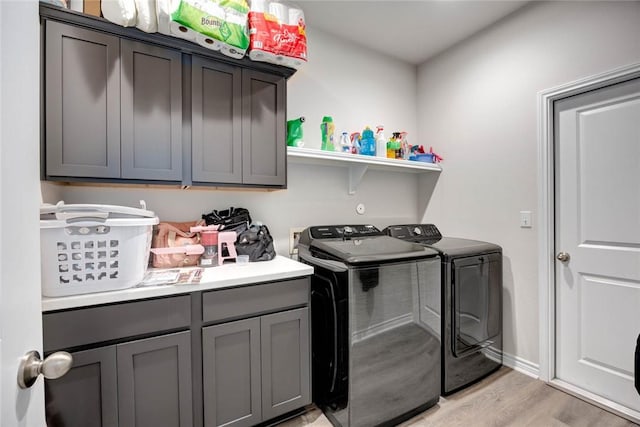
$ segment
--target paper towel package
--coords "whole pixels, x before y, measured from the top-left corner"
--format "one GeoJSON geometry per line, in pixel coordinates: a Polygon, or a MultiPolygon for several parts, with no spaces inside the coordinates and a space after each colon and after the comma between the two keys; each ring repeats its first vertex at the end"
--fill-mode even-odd
{"type": "Polygon", "coordinates": [[[197,32],[182,24],[178,22],[171,20],[169,23],[170,34],[175,37],[181,38],[186,40],[195,41],[197,36],[197,32]]]}
{"type": "Polygon", "coordinates": [[[171,14],[175,11],[177,2],[174,0],[156,0],[156,12],[158,32],[162,34],[168,35],[172,35],[170,28],[171,14]]]}
{"type": "Polygon", "coordinates": [[[291,3],[283,1],[251,0],[249,15],[249,29],[250,35],[249,56],[252,60],[272,63],[297,69],[307,61],[306,26],[302,9],[291,3]]]}
{"type": "Polygon", "coordinates": [[[123,27],[136,26],[137,10],[134,1],[128,0],[103,0],[101,3],[101,8],[103,17],[108,20],[123,27]]]}
{"type": "Polygon", "coordinates": [[[246,0],[180,0],[178,7],[171,15],[171,20],[179,23],[203,35],[221,42],[220,49],[224,54],[226,50],[236,55],[244,55],[249,45],[248,22],[248,14],[249,8],[246,0]],[[224,45],[230,46],[227,50],[224,45]]]}
{"type": "Polygon", "coordinates": [[[211,50],[220,51],[222,47],[222,43],[219,41],[213,38],[200,33],[196,33],[196,38],[195,40],[199,45],[211,50]]]}

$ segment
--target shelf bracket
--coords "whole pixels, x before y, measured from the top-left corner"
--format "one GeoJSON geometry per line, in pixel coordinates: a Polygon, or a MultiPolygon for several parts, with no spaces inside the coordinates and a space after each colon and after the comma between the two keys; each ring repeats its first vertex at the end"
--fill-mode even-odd
{"type": "Polygon", "coordinates": [[[369,165],[355,164],[353,165],[349,165],[349,194],[351,195],[355,194],[358,186],[367,170],[368,166],[369,165]]]}

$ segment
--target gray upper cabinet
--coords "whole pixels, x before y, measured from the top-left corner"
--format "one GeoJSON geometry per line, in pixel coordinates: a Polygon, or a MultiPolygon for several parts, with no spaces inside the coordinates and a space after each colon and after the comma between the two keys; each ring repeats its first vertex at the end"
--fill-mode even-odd
{"type": "Polygon", "coordinates": [[[143,43],[121,39],[121,92],[122,178],[129,179],[182,181],[182,64],[180,52],[143,43]]]}
{"type": "Polygon", "coordinates": [[[235,60],[178,39],[154,36],[100,21],[81,22],[83,18],[41,5],[40,12],[53,15],[54,19],[44,19],[44,97],[43,170],[45,179],[57,180],[164,183],[190,185],[244,186],[278,188],[286,188],[286,78],[292,74],[292,70],[270,64],[254,62],[249,59],[235,60]]]}
{"type": "Polygon", "coordinates": [[[286,82],[284,77],[226,65],[194,55],[192,64],[192,174],[194,183],[244,184],[282,187],[286,186],[286,127],[285,110],[286,82]]]}
{"type": "Polygon", "coordinates": [[[285,100],[286,92],[286,80],[282,77],[251,70],[243,70],[242,80],[243,110],[242,135],[243,139],[243,183],[248,184],[282,186],[286,186],[286,104],[285,100]]]}
{"type": "Polygon", "coordinates": [[[192,177],[194,182],[241,184],[243,180],[242,172],[241,83],[241,69],[194,55],[192,62],[192,177]]]}
{"type": "Polygon", "coordinates": [[[45,93],[46,174],[54,176],[113,178],[120,178],[120,41],[118,37],[50,21],[46,25],[45,60],[45,93]]]}

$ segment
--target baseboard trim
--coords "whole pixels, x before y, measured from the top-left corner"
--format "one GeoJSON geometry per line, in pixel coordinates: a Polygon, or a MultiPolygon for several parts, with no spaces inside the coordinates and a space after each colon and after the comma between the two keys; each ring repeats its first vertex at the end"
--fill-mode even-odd
{"type": "Polygon", "coordinates": [[[536,379],[539,379],[539,375],[540,371],[539,364],[534,363],[525,359],[503,352],[503,365],[536,379]]]}

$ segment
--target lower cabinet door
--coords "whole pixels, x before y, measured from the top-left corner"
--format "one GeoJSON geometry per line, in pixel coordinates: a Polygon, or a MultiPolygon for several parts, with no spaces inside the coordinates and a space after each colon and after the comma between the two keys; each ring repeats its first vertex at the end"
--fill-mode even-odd
{"type": "Polygon", "coordinates": [[[260,318],[253,318],[202,328],[203,362],[204,427],[225,426],[250,426],[259,423],[262,419],[261,409],[260,358],[260,318]]]}
{"type": "Polygon", "coordinates": [[[118,427],[116,351],[116,346],[108,346],[90,350],[72,353],[73,361],[71,370],[66,374],[58,379],[45,381],[45,392],[47,425],[53,427],[57,426],[74,427],[118,427]]]}
{"type": "Polygon", "coordinates": [[[118,397],[119,427],[192,427],[193,422],[191,354],[190,331],[177,333],[139,340],[117,345],[118,397]]]}
{"type": "Polygon", "coordinates": [[[266,420],[299,408],[311,402],[310,391],[310,360],[308,307],[294,310],[267,315],[261,317],[261,335],[262,351],[261,355],[262,379],[262,404],[263,418],[266,420]]]}

